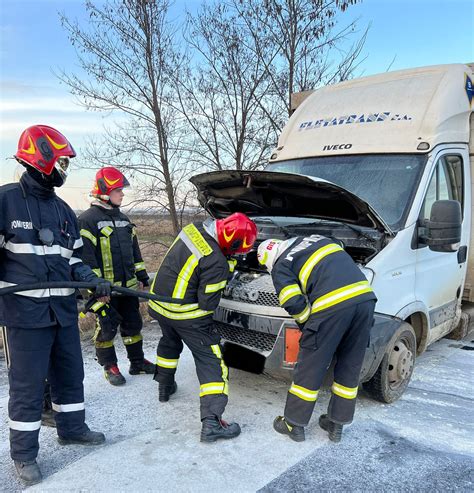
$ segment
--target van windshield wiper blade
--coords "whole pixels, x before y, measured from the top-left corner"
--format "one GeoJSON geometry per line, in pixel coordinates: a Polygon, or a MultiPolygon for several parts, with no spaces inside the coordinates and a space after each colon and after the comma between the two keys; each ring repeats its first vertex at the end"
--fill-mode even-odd
{"type": "Polygon", "coordinates": [[[256,221],[257,223],[262,222],[266,222],[270,223],[276,227],[284,234],[286,239],[287,239],[293,236],[291,232],[285,227],[279,224],[275,221],[269,217],[259,217],[256,221]]]}
{"type": "Polygon", "coordinates": [[[293,228],[302,227],[315,226],[325,224],[334,224],[344,226],[356,232],[361,236],[369,240],[374,243],[378,241],[372,237],[357,226],[353,225],[349,223],[336,221],[319,220],[308,223],[295,223],[286,225],[286,229],[287,228],[295,227],[293,228]]]}

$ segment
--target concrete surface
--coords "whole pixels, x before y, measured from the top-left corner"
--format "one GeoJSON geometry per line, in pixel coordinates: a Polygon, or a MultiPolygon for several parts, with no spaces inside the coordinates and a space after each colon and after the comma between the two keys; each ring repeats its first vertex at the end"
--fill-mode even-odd
{"type": "MultiPolygon", "coordinates": [[[[317,417],[325,410],[329,397],[327,389],[321,392],[314,417],[307,430],[307,441],[299,444],[273,432],[272,419],[283,411],[288,379],[267,375],[254,375],[231,369],[230,401],[224,418],[239,421],[243,434],[235,440],[202,445],[199,441],[200,424],[199,420],[198,385],[191,354],[185,349],[177,372],[178,392],[168,403],[158,403],[157,384],[148,376],[127,376],[127,360],[122,345],[118,340],[119,364],[127,378],[125,387],[114,388],[104,380],[100,369],[93,359],[93,349],[89,341],[84,343],[86,406],[87,421],[90,428],[106,432],[108,442],[100,447],[58,446],[53,428],[41,428],[39,462],[45,477],[43,482],[30,491],[119,491],[235,492],[266,491],[474,491],[474,485],[474,384],[474,337],[473,333],[463,341],[441,340],[418,359],[410,386],[402,398],[392,405],[385,405],[371,400],[361,392],[355,423],[345,429],[343,442],[336,446],[317,425],[317,417]]],[[[0,411],[2,415],[0,430],[0,491],[21,491],[8,451],[7,405],[8,391],[4,361],[0,359],[0,411]]],[[[155,323],[144,329],[146,355],[152,359],[160,333],[155,323]]]]}

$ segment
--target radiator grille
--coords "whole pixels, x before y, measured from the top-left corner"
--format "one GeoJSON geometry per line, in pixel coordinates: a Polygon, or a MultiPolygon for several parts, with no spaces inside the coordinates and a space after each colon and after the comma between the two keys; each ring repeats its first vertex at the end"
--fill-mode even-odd
{"type": "Polygon", "coordinates": [[[218,322],[215,322],[215,326],[223,339],[227,341],[245,346],[249,348],[258,350],[259,351],[272,351],[276,341],[277,337],[276,335],[240,328],[218,322]]]}

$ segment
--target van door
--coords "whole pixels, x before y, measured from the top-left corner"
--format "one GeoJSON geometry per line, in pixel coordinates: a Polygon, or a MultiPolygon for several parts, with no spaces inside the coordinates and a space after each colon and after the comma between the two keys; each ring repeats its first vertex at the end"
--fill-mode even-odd
{"type": "Polygon", "coordinates": [[[429,311],[429,322],[430,332],[428,336],[428,343],[432,342],[451,330],[453,321],[462,296],[463,285],[467,263],[467,247],[469,239],[469,227],[468,222],[471,214],[466,214],[466,205],[464,200],[466,177],[467,172],[461,152],[457,153],[450,150],[446,150],[438,155],[421,208],[419,219],[424,220],[429,219],[433,203],[437,200],[458,200],[461,204],[463,219],[461,241],[458,250],[451,252],[434,252],[425,245],[417,243],[417,259],[415,281],[415,295],[417,300],[423,302],[429,311]]]}

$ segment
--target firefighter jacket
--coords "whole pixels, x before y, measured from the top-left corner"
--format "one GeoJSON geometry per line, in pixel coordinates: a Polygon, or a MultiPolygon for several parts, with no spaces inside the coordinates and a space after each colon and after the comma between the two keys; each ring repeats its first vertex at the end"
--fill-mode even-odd
{"type": "MultiPolygon", "coordinates": [[[[97,278],[88,266],[84,265],[80,257],[83,243],[80,235],[76,217],[72,209],[51,190],[44,187],[35,181],[32,176],[25,172],[18,183],[12,183],[0,187],[0,288],[17,284],[65,281],[78,281],[89,282],[97,278]],[[40,230],[51,230],[54,237],[50,245],[45,245],[40,239],[40,230]]],[[[65,326],[77,323],[77,308],[74,289],[68,288],[27,291],[0,297],[0,325],[18,328],[41,328],[58,324],[65,326]]]]}
{"type": "Polygon", "coordinates": [[[317,316],[334,312],[342,308],[368,300],[377,300],[369,283],[360,269],[340,245],[322,236],[314,235],[309,237],[298,237],[294,243],[282,253],[276,262],[272,270],[272,279],[281,305],[298,323],[303,324],[312,315],[317,316]]]}
{"type": "Polygon", "coordinates": [[[149,301],[149,311],[152,316],[158,314],[173,320],[189,320],[211,315],[219,303],[222,291],[225,287],[232,267],[220,249],[215,239],[205,231],[201,223],[188,225],[181,231],[168,251],[152,284],[151,292],[163,296],[174,298],[177,303],[169,303],[149,301]]]}
{"type": "Polygon", "coordinates": [[[137,287],[137,279],[146,285],[149,278],[140,251],[134,225],[130,221],[128,217],[117,208],[110,208],[105,204],[93,203],[90,208],[79,216],[80,233],[84,242],[84,247],[82,251],[82,260],[93,269],[96,274],[114,284],[132,288],[137,287]]]}

